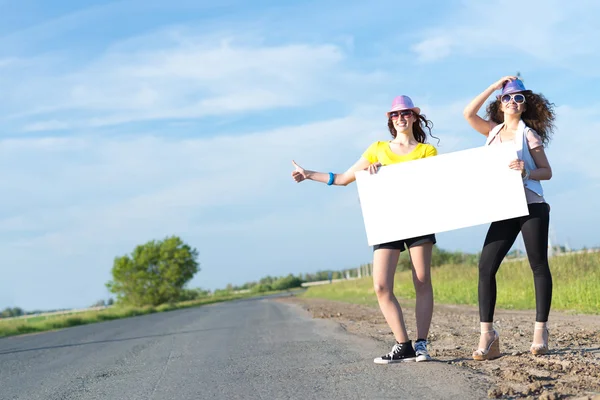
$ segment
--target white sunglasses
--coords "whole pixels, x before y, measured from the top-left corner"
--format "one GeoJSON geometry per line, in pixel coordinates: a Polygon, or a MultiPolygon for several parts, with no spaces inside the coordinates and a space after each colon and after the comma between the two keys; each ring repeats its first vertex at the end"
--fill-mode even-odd
{"type": "Polygon", "coordinates": [[[525,103],[526,99],[524,95],[520,93],[516,93],[518,94],[508,94],[502,95],[500,99],[502,103],[509,103],[512,99],[517,104],[521,104],[525,103]]]}

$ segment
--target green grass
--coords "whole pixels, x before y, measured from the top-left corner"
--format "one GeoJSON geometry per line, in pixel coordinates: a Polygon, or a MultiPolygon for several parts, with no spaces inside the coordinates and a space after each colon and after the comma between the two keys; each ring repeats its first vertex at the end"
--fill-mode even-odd
{"type": "Polygon", "coordinates": [[[39,316],[26,318],[19,318],[0,320],[0,337],[4,337],[30,333],[35,333],[112,320],[126,318],[143,315],[205,305],[233,300],[256,297],[271,294],[286,292],[288,291],[276,291],[278,292],[234,294],[225,296],[215,296],[189,301],[170,304],[163,304],[158,306],[136,307],[125,307],[115,306],[107,309],[101,310],[81,312],[74,314],[39,316]]]}
{"type": "MultiPolygon", "coordinates": [[[[593,314],[600,314],[600,253],[586,253],[557,256],[550,259],[550,266],[553,278],[553,289],[552,310],[593,314]]],[[[435,302],[439,304],[454,304],[477,305],[477,283],[478,275],[476,266],[454,265],[446,265],[432,269],[432,280],[435,302]]],[[[535,309],[535,302],[533,276],[527,260],[502,264],[497,275],[497,308],[525,310],[535,309]]],[[[377,301],[373,289],[372,278],[368,277],[360,279],[332,284],[311,287],[301,296],[342,301],[361,304],[376,305],[377,301]]],[[[396,273],[394,291],[397,297],[407,299],[414,299],[415,295],[410,270],[396,273]]]]}

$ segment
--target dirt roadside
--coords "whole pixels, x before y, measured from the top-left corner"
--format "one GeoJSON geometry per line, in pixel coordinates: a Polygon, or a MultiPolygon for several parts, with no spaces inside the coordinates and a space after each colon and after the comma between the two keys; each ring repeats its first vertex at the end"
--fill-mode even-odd
{"type": "MultiPolygon", "coordinates": [[[[499,332],[502,357],[489,361],[473,361],[471,355],[479,341],[479,322],[478,311],[475,307],[461,306],[435,305],[429,340],[429,351],[434,360],[445,362],[459,368],[467,368],[481,375],[488,388],[489,398],[581,399],[600,400],[600,316],[578,315],[551,312],[549,323],[549,339],[550,355],[536,356],[529,353],[535,316],[534,311],[518,311],[496,310],[495,325],[499,332]]],[[[349,333],[381,341],[382,354],[388,352],[393,342],[393,336],[378,308],[347,303],[291,296],[277,299],[277,301],[291,302],[299,305],[312,314],[313,318],[322,318],[335,320],[349,333]]],[[[415,339],[414,301],[400,300],[411,339],[415,339]]]]}

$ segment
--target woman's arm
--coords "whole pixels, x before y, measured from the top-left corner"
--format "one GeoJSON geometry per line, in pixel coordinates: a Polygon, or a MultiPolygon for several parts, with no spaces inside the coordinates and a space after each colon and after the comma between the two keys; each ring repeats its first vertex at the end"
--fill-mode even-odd
{"type": "Polygon", "coordinates": [[[464,117],[475,130],[487,137],[492,128],[497,125],[492,121],[486,120],[478,116],[477,114],[479,110],[483,105],[488,97],[496,90],[501,89],[506,81],[510,81],[517,78],[513,76],[506,76],[495,82],[472,100],[466,107],[463,112],[464,117]]]}
{"type": "MultiPolygon", "coordinates": [[[[371,164],[366,158],[361,157],[358,161],[342,174],[334,174],[334,180],[332,185],[345,186],[355,181],[355,172],[358,171],[367,169],[371,164]]],[[[295,169],[292,173],[292,176],[296,182],[301,182],[304,180],[311,180],[324,183],[328,183],[330,179],[329,173],[306,170],[294,162],[296,161],[292,161],[295,169]]]]}
{"type": "Polygon", "coordinates": [[[535,162],[537,169],[530,171],[530,179],[541,181],[542,180],[550,180],[552,177],[552,171],[551,167],[544,150],[543,146],[539,146],[531,150],[530,152],[535,162]]]}

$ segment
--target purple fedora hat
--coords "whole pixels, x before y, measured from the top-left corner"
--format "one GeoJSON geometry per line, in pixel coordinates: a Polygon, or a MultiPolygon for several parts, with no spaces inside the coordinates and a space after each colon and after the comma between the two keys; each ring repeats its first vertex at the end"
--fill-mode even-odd
{"type": "Polygon", "coordinates": [[[396,111],[405,110],[409,109],[414,111],[416,114],[420,114],[420,108],[414,106],[413,101],[408,96],[402,95],[394,98],[392,104],[391,108],[386,114],[389,119],[390,112],[396,111]]]}
{"type": "Polygon", "coordinates": [[[510,94],[520,92],[530,92],[532,91],[526,89],[523,83],[520,79],[516,79],[511,81],[507,81],[504,85],[502,89],[502,93],[499,96],[499,97],[505,94],[510,94]]]}

